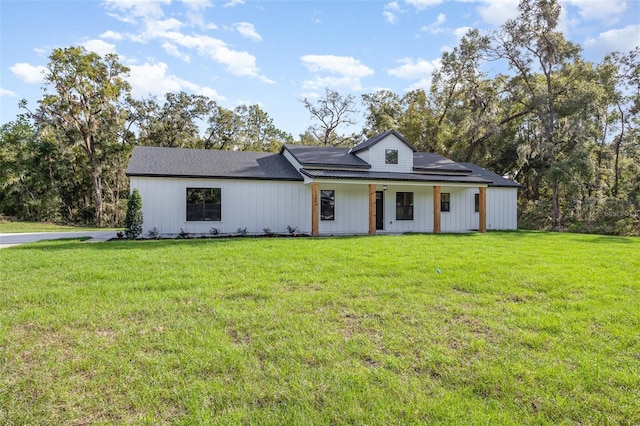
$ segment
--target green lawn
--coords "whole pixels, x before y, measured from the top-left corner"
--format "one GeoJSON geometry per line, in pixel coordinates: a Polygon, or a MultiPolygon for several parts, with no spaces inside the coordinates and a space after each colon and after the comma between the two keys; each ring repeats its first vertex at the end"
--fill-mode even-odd
{"type": "Polygon", "coordinates": [[[640,238],[515,232],[459,235],[423,235],[326,239],[274,238],[88,243],[74,241],[44,242],[0,250],[0,424],[402,424],[638,424],[640,417],[640,238]]]}
{"type": "Polygon", "coordinates": [[[22,222],[0,221],[0,233],[25,233],[48,232],[62,232],[85,231],[99,231],[116,230],[116,228],[106,228],[84,227],[60,225],[50,223],[30,222],[22,222]]]}

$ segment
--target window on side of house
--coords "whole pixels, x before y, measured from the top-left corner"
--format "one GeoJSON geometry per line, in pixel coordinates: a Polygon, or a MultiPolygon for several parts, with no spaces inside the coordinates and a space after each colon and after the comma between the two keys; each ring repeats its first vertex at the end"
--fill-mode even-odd
{"type": "Polygon", "coordinates": [[[321,206],[321,210],[320,214],[321,220],[326,221],[331,221],[335,220],[335,190],[320,190],[321,206]]]}
{"type": "Polygon", "coordinates": [[[450,210],[450,193],[441,193],[441,212],[449,212],[450,210]]]}
{"type": "Polygon", "coordinates": [[[186,193],[186,201],[187,221],[221,221],[221,188],[187,188],[186,193]]]}
{"type": "Polygon", "coordinates": [[[480,211],[480,207],[479,194],[475,194],[474,197],[474,210],[475,212],[479,212],[480,211]]]}
{"type": "Polygon", "coordinates": [[[398,164],[398,150],[385,149],[385,160],[386,164],[398,164]]]}
{"type": "Polygon", "coordinates": [[[413,220],[413,192],[396,192],[396,220],[413,220]]]}

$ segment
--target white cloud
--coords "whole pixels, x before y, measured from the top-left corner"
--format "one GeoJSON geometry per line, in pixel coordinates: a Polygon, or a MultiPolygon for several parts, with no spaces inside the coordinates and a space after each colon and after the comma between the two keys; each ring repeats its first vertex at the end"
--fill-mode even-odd
{"type": "Polygon", "coordinates": [[[162,8],[162,4],[170,4],[172,0],[156,0],[152,1],[126,0],[103,0],[103,4],[110,10],[116,11],[111,13],[108,15],[127,23],[136,23],[140,19],[160,19],[164,14],[162,8]]]}
{"type": "Polygon", "coordinates": [[[162,48],[170,55],[178,58],[190,64],[191,60],[191,59],[189,55],[181,52],[179,50],[174,44],[167,42],[166,42],[162,44],[162,48]]]}
{"type": "Polygon", "coordinates": [[[0,87],[0,96],[14,97],[17,96],[16,93],[10,90],[0,87]]]}
{"type": "Polygon", "coordinates": [[[223,96],[219,95],[216,90],[209,87],[202,87],[196,84],[180,78],[174,75],[168,75],[167,72],[168,67],[166,63],[160,62],[152,64],[148,63],[141,65],[130,65],[130,76],[128,80],[132,87],[132,94],[136,97],[146,97],[150,95],[159,97],[163,97],[165,93],[171,92],[188,91],[207,96],[217,101],[222,101],[226,100],[223,96]]]}
{"type": "MultiPolygon", "coordinates": [[[[200,56],[209,58],[216,62],[225,66],[229,72],[235,75],[257,78],[267,83],[274,82],[261,74],[260,70],[256,65],[256,57],[247,52],[231,49],[224,41],[208,36],[195,33],[188,35],[180,31],[185,24],[175,18],[163,19],[162,4],[170,2],[170,0],[162,0],[152,6],[147,5],[148,1],[142,2],[135,0],[106,0],[107,6],[126,16],[132,15],[143,24],[136,27],[143,29],[139,32],[126,34],[127,39],[135,42],[146,43],[153,41],[159,41],[164,49],[171,54],[186,60],[191,56],[179,48],[195,50],[200,56]]],[[[204,2],[188,2],[191,11],[207,7],[208,3],[204,2]]],[[[243,26],[242,30],[245,36],[256,38],[260,36],[255,31],[251,33],[250,28],[243,26]]]]}
{"type": "Polygon", "coordinates": [[[88,51],[97,53],[99,55],[103,56],[110,53],[115,53],[115,45],[104,41],[99,39],[93,39],[82,42],[81,45],[83,47],[88,51]]]}
{"type": "Polygon", "coordinates": [[[621,15],[627,10],[627,4],[626,0],[609,0],[605,1],[587,0],[562,0],[563,6],[568,5],[573,5],[579,9],[579,14],[583,19],[590,20],[597,20],[607,22],[616,22],[621,15]]]}
{"type": "Polygon", "coordinates": [[[383,14],[388,23],[395,24],[398,20],[398,14],[403,12],[402,11],[397,1],[395,1],[385,4],[383,14]]]}
{"type": "Polygon", "coordinates": [[[115,32],[110,30],[101,34],[99,37],[105,39],[109,39],[118,41],[123,39],[124,38],[122,34],[118,32],[115,32]]]}
{"type": "Polygon", "coordinates": [[[412,6],[418,10],[423,10],[429,7],[437,5],[443,2],[441,1],[443,0],[405,0],[407,4],[411,5],[412,6]]]}
{"type": "Polygon", "coordinates": [[[25,82],[30,84],[34,84],[43,83],[44,81],[45,74],[48,69],[44,66],[37,66],[31,65],[27,63],[17,63],[10,68],[14,75],[25,82]]]}
{"type": "Polygon", "coordinates": [[[255,63],[257,58],[247,52],[233,50],[228,48],[224,41],[207,36],[191,36],[176,32],[166,32],[163,37],[177,45],[196,50],[200,55],[209,57],[219,63],[226,65],[228,70],[235,75],[246,76],[258,78],[267,83],[273,83],[273,81],[268,79],[261,74],[259,69],[255,63]]]}
{"type": "Polygon", "coordinates": [[[396,61],[401,64],[399,67],[388,70],[388,74],[403,79],[414,79],[423,78],[427,75],[430,75],[433,71],[439,67],[440,59],[437,59],[430,61],[420,58],[416,59],[407,57],[396,61]]]}
{"type": "Polygon", "coordinates": [[[236,29],[242,36],[250,39],[256,41],[261,41],[262,37],[257,32],[253,24],[245,22],[235,23],[234,25],[236,29]]]}
{"type": "Polygon", "coordinates": [[[597,37],[587,39],[584,44],[587,49],[603,54],[609,53],[615,51],[628,52],[640,45],[640,24],[630,25],[623,28],[610,30],[599,34],[597,37]]]}
{"type": "Polygon", "coordinates": [[[373,69],[363,64],[358,60],[352,57],[348,57],[331,55],[305,55],[300,58],[304,66],[311,72],[316,74],[313,80],[307,80],[303,83],[305,88],[318,89],[328,87],[344,87],[353,90],[362,90],[361,78],[375,74],[373,69]]]}
{"type": "Polygon", "coordinates": [[[432,74],[440,65],[440,60],[439,58],[432,61],[425,60],[421,58],[416,59],[412,58],[404,58],[396,61],[402,65],[398,67],[387,71],[389,75],[408,80],[417,80],[406,89],[409,90],[423,89],[428,90],[431,84],[431,78],[432,74]]]}
{"type": "Polygon", "coordinates": [[[210,0],[181,0],[184,5],[190,10],[197,11],[195,12],[201,11],[212,6],[212,4],[210,0]]]}
{"type": "Polygon", "coordinates": [[[446,15],[442,13],[440,13],[434,22],[428,25],[425,25],[421,27],[421,31],[430,33],[431,34],[438,34],[443,32],[444,30],[442,26],[446,20],[446,15]]]}
{"type": "Polygon", "coordinates": [[[242,0],[231,0],[231,1],[223,5],[223,7],[234,7],[240,5],[244,5],[246,1],[242,0]]]}
{"type": "Polygon", "coordinates": [[[518,15],[518,6],[519,0],[481,0],[482,5],[477,8],[478,12],[484,22],[497,27],[503,24],[507,20],[516,18],[518,15]]]}
{"type": "Polygon", "coordinates": [[[468,31],[472,29],[473,28],[466,26],[462,26],[464,27],[459,27],[454,30],[454,34],[458,40],[462,39],[468,32],[468,31]]]}

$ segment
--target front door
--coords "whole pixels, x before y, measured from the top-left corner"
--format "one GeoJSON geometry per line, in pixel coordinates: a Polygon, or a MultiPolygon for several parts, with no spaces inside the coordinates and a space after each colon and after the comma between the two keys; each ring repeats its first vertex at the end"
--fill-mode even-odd
{"type": "Polygon", "coordinates": [[[384,209],[384,191],[376,191],[376,230],[384,230],[384,219],[383,215],[384,209]]]}

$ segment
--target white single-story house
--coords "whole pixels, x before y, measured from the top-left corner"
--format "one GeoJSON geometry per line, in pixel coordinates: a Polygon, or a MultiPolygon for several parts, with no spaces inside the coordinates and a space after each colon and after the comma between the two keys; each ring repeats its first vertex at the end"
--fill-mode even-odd
{"type": "Polygon", "coordinates": [[[191,234],[208,234],[213,227],[221,233],[235,233],[245,227],[248,234],[262,234],[266,228],[275,233],[286,233],[288,228],[297,228],[299,233],[313,235],[366,234],[415,232],[455,232],[517,229],[517,190],[520,185],[473,164],[455,162],[437,154],[420,152],[398,132],[391,130],[365,141],[352,148],[338,148],[287,144],[277,153],[224,151],[140,146],[135,148],[126,173],[130,180],[132,189],[138,189],[142,199],[145,233],[154,227],[166,236],[176,235],[182,230],[191,234]]]}

